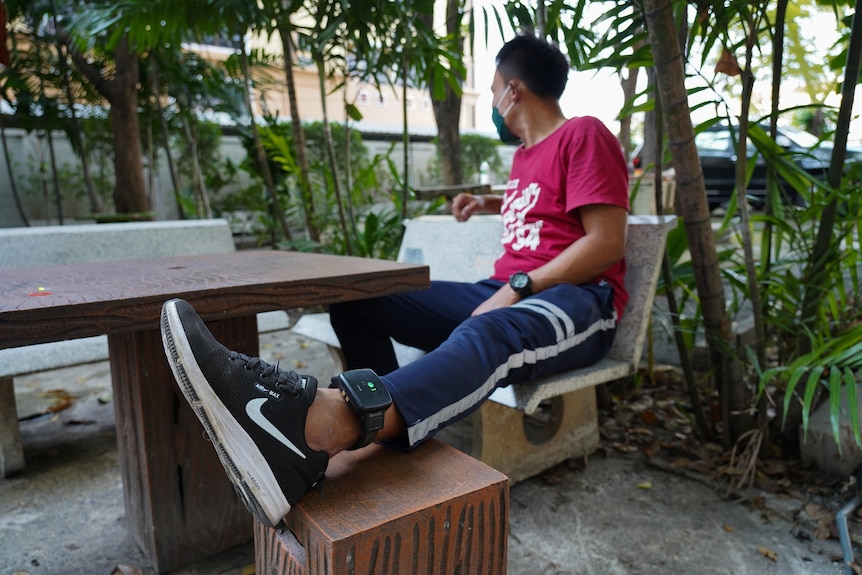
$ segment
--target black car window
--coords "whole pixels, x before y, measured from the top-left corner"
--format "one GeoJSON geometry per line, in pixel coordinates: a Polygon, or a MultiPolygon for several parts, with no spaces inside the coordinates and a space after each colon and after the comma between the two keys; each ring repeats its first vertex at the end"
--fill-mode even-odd
{"type": "Polygon", "coordinates": [[[703,151],[708,151],[727,152],[731,147],[729,132],[707,131],[697,135],[695,140],[698,150],[703,151]]]}

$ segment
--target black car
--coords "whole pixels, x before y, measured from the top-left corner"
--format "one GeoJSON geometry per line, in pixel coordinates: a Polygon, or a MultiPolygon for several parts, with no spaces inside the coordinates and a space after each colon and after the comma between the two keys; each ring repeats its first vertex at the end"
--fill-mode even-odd
{"type": "MultiPolygon", "coordinates": [[[[695,138],[710,209],[714,209],[727,203],[730,199],[736,183],[736,151],[735,142],[738,137],[738,128],[722,124],[717,124],[697,133],[695,138]]],[[[775,144],[790,155],[786,157],[799,168],[820,179],[824,179],[831,159],[833,144],[828,141],[822,141],[812,134],[793,127],[778,128],[775,144]]],[[[757,154],[752,175],[747,187],[747,193],[753,204],[763,204],[766,194],[766,161],[763,154],[757,154]]],[[[758,131],[765,135],[767,129],[762,126],[751,126],[747,148],[748,158],[753,157],[757,149],[752,141],[758,131]]],[[[778,179],[789,201],[797,202],[801,199],[786,180],[778,179]]],[[[862,152],[848,149],[847,164],[862,161],[862,152]]],[[[641,166],[637,149],[631,163],[636,169],[641,166]]]]}

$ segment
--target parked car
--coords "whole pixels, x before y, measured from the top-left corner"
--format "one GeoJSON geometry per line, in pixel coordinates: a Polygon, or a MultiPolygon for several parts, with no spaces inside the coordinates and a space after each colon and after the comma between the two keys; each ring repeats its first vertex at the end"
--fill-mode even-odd
{"type": "MultiPolygon", "coordinates": [[[[714,209],[729,202],[736,183],[736,150],[734,142],[738,133],[738,128],[723,124],[717,124],[697,134],[695,138],[710,209],[714,209]]],[[[831,159],[833,145],[828,141],[822,141],[812,134],[793,127],[781,127],[777,131],[776,144],[789,153],[797,166],[816,177],[824,179],[831,159]]],[[[747,188],[749,199],[756,204],[763,204],[766,194],[766,160],[758,153],[753,172],[747,188]]],[[[799,196],[786,182],[780,181],[789,201],[796,202],[800,200],[799,196]]],[[[862,162],[862,151],[848,148],[847,163],[862,162]]],[[[632,156],[632,166],[634,170],[643,168],[638,146],[632,156]]],[[[747,146],[749,159],[757,150],[750,139],[747,146]]]]}

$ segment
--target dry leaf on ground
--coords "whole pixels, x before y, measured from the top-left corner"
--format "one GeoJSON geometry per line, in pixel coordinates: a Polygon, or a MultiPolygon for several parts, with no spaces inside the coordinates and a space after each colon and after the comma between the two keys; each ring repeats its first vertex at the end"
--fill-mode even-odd
{"type": "Polygon", "coordinates": [[[69,394],[66,390],[60,389],[44,391],[40,396],[51,400],[51,404],[46,408],[46,413],[56,413],[72,406],[74,402],[79,397],[69,394]]]}
{"type": "Polygon", "coordinates": [[[834,514],[829,510],[815,503],[807,503],[803,509],[806,515],[815,523],[814,536],[818,539],[824,540],[832,538],[837,538],[837,528],[835,521],[834,514]]]}
{"type": "Polygon", "coordinates": [[[763,556],[773,561],[777,561],[777,553],[772,550],[762,546],[757,549],[763,556]]]}

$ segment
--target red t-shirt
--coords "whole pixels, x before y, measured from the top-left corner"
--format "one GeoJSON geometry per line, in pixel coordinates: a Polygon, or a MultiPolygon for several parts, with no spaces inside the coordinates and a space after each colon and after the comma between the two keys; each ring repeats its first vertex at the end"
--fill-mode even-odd
{"type": "MultiPolygon", "coordinates": [[[[543,141],[529,148],[519,147],[515,154],[501,210],[504,227],[502,241],[504,252],[496,262],[493,279],[508,281],[509,276],[518,271],[529,272],[552,259],[585,234],[578,207],[592,204],[608,204],[629,209],[628,194],[628,172],[618,139],[596,118],[587,116],[572,118],[543,141]]],[[[628,297],[624,285],[625,264],[623,260],[613,265],[594,281],[607,280],[615,290],[614,305],[620,319],[628,297]]]]}

